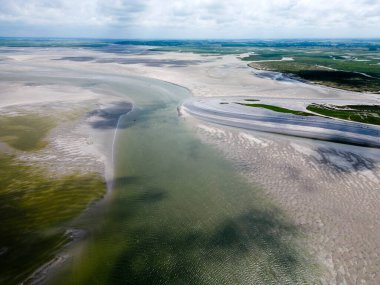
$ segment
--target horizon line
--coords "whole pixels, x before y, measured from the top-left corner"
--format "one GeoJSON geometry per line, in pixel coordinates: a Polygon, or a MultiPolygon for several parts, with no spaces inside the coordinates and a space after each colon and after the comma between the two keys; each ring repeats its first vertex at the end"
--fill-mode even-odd
{"type": "Polygon", "coordinates": [[[175,40],[184,41],[246,41],[262,41],[285,40],[380,40],[380,37],[295,37],[261,38],[136,38],[100,37],[79,37],[41,36],[1,36],[0,34],[0,39],[39,39],[43,40],[44,39],[48,40],[49,39],[86,40],[108,40],[141,41],[158,41],[156,40],[167,41],[175,40]]]}

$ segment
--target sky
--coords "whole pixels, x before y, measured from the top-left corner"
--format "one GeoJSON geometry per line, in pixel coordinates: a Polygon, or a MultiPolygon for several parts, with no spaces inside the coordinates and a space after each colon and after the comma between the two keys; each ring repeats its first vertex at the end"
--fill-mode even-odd
{"type": "Polygon", "coordinates": [[[90,38],[179,39],[213,38],[220,39],[300,38],[380,38],[380,0],[234,0],[75,0],[0,0],[0,36],[33,37],[86,37],[90,38]]]}

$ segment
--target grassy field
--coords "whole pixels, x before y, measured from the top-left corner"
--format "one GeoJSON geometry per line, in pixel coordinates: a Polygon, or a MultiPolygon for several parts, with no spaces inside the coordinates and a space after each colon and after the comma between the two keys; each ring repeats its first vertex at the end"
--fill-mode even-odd
{"type": "Polygon", "coordinates": [[[307,110],[323,115],[331,117],[336,118],[358,122],[377,125],[380,125],[380,106],[376,105],[352,105],[340,106],[334,105],[316,104],[312,104],[307,107],[307,110]]]}
{"type": "Polygon", "coordinates": [[[264,108],[273,111],[283,113],[287,113],[295,115],[306,116],[315,116],[315,115],[310,113],[301,111],[293,110],[276,106],[263,104],[256,104],[242,103],[238,103],[238,104],[251,107],[264,108]]]}

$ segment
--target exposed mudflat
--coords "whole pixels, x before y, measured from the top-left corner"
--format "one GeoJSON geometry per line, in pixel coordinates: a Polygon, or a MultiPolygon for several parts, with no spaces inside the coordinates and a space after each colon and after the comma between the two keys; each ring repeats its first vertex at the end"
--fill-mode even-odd
{"type": "Polygon", "coordinates": [[[96,93],[87,89],[67,86],[62,88],[56,84],[44,85],[26,83],[22,81],[18,83],[7,84],[0,82],[0,115],[5,116],[16,116],[28,114],[36,114],[56,122],[56,126],[48,135],[46,148],[31,152],[16,152],[17,159],[28,164],[42,166],[52,175],[58,176],[65,175],[75,172],[86,173],[97,173],[104,176],[107,171],[112,173],[112,140],[116,127],[118,118],[131,110],[132,104],[127,101],[118,97],[96,93]]]}
{"type": "Polygon", "coordinates": [[[268,196],[286,210],[307,236],[314,255],[318,257],[327,273],[322,280],[322,284],[376,284],[380,282],[380,252],[380,155],[377,149],[373,149],[300,139],[283,136],[230,128],[206,123],[197,123],[198,133],[203,140],[217,146],[247,178],[260,184],[267,192],[268,196]]]}
{"type": "MultiPolygon", "coordinates": [[[[375,125],[371,125],[324,117],[316,115],[314,116],[304,116],[277,112],[270,110],[241,105],[241,102],[246,103],[250,103],[242,98],[232,97],[227,98],[212,98],[193,100],[183,103],[183,110],[189,113],[204,120],[224,125],[247,129],[256,130],[316,139],[355,144],[380,148],[380,127],[375,125]]],[[[306,111],[302,110],[307,106],[307,102],[315,102],[310,100],[281,99],[261,98],[260,103],[278,104],[288,106],[293,110],[306,111]]],[[[376,104],[376,100],[369,100],[363,103],[363,99],[355,101],[358,104],[376,104]]],[[[330,103],[332,100],[322,100],[320,99],[316,102],[330,103]]],[[[344,102],[343,99],[338,102],[344,102]]]]}

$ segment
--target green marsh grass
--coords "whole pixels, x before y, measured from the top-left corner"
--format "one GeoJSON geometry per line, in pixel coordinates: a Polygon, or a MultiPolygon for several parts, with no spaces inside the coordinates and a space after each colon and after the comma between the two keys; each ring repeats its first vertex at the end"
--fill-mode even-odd
{"type": "Polygon", "coordinates": [[[254,68],[280,72],[295,75],[300,78],[312,82],[332,87],[361,92],[369,92],[380,93],[380,71],[379,60],[374,58],[379,57],[378,54],[363,48],[343,48],[323,47],[296,48],[290,47],[288,48],[259,48],[255,50],[255,54],[242,58],[245,61],[252,61],[249,65],[254,68]],[[284,57],[289,57],[295,59],[292,61],[279,61],[284,57]]]}
{"type": "Polygon", "coordinates": [[[262,108],[277,112],[284,113],[289,113],[294,115],[305,116],[317,116],[311,113],[301,111],[293,110],[281,107],[271,105],[261,104],[254,104],[242,103],[238,103],[238,104],[246,106],[253,107],[262,108]]]}
{"type": "Polygon", "coordinates": [[[334,105],[316,104],[312,104],[307,106],[307,110],[326,116],[336,118],[352,121],[370,124],[376,125],[380,125],[380,105],[350,105],[342,106],[334,105]]]}

